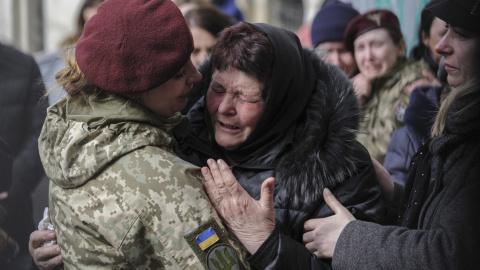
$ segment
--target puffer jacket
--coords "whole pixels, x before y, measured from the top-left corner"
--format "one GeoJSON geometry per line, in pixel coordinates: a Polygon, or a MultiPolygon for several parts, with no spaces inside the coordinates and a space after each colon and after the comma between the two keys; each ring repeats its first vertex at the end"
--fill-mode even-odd
{"type": "Polygon", "coordinates": [[[178,158],[172,150],[176,142],[173,136],[188,133],[188,121],[184,115],[177,114],[167,119],[159,117],[144,107],[119,96],[103,93],[90,98],[87,105],[71,103],[65,98],[49,108],[47,117],[39,141],[40,157],[50,181],[49,197],[50,218],[55,228],[65,268],[86,269],[207,269],[211,259],[218,252],[232,255],[226,259],[241,269],[246,267],[242,260],[244,253],[237,242],[229,237],[203,189],[202,182],[203,178],[198,168],[178,158]],[[212,238],[208,245],[199,246],[195,239],[207,231],[212,238]]]}
{"type": "MultiPolygon", "coordinates": [[[[308,56],[314,64],[317,78],[315,89],[301,119],[298,119],[294,136],[285,136],[285,139],[268,151],[259,151],[267,154],[257,156],[253,155],[244,163],[232,166],[232,171],[240,183],[252,197],[259,200],[261,183],[267,178],[272,176],[276,178],[275,189],[275,214],[277,227],[269,238],[256,253],[249,257],[249,261],[256,269],[329,269],[329,263],[319,260],[301,244],[304,222],[309,219],[329,216],[333,213],[323,200],[322,192],[325,187],[329,187],[339,200],[344,205],[359,219],[369,221],[382,223],[385,209],[381,200],[374,169],[367,151],[362,145],[355,140],[355,132],[358,127],[359,112],[352,86],[338,69],[321,61],[315,53],[309,51],[308,56]]],[[[228,160],[212,140],[213,136],[209,133],[205,123],[205,102],[203,97],[195,104],[187,115],[191,121],[192,129],[190,136],[180,142],[177,152],[179,156],[199,166],[205,166],[208,158],[221,158],[228,160]]],[[[210,71],[208,63],[201,68],[205,81],[195,86],[202,88],[193,90],[204,94],[208,85],[210,71]]]]}

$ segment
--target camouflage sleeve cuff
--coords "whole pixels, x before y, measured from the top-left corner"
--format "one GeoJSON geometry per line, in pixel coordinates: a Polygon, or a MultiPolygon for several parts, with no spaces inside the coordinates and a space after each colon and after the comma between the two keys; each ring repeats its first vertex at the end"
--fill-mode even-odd
{"type": "Polygon", "coordinates": [[[279,235],[279,231],[276,227],[269,236],[253,255],[247,255],[247,260],[254,268],[259,269],[265,269],[278,255],[279,235]]]}

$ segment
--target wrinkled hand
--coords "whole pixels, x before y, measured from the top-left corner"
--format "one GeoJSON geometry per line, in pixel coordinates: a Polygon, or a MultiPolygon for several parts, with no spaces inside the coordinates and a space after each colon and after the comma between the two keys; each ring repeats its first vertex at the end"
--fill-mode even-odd
{"type": "Polygon", "coordinates": [[[227,164],[222,159],[215,162],[212,158],[207,161],[209,168],[203,166],[202,173],[204,175],[206,191],[213,205],[226,224],[251,254],[255,253],[260,246],[268,237],[275,227],[274,209],[273,200],[274,178],[270,177],[263,182],[261,189],[261,197],[259,201],[254,200],[243,188],[236,179],[227,164]]]}
{"type": "Polygon", "coordinates": [[[332,258],[337,241],[342,231],[347,224],[355,219],[351,213],[342,205],[338,201],[330,191],[329,189],[325,188],[323,194],[325,201],[335,214],[332,216],[324,218],[312,219],[305,222],[304,227],[306,232],[303,236],[303,241],[307,249],[314,253],[319,258],[325,259],[326,258],[332,258]]]}
{"type": "Polygon", "coordinates": [[[376,159],[372,158],[371,159],[374,166],[377,178],[377,180],[379,184],[382,195],[383,200],[390,204],[393,202],[394,192],[394,183],[389,173],[376,159]]]}
{"type": "Polygon", "coordinates": [[[371,94],[372,89],[371,88],[371,80],[370,80],[362,74],[360,73],[351,79],[355,92],[357,99],[360,105],[362,105],[366,102],[364,101],[369,98],[371,94]]]}
{"type": "Polygon", "coordinates": [[[437,87],[442,85],[434,75],[427,71],[423,70],[422,74],[424,78],[419,79],[411,83],[404,89],[404,93],[409,96],[410,96],[414,89],[415,89],[419,87],[429,86],[433,86],[437,87]]]}
{"type": "Polygon", "coordinates": [[[44,270],[52,269],[62,264],[62,259],[60,253],[60,249],[58,244],[42,247],[42,243],[57,239],[56,238],[54,231],[48,230],[37,230],[31,233],[29,243],[29,250],[30,254],[33,258],[35,263],[39,269],[44,270]]]}

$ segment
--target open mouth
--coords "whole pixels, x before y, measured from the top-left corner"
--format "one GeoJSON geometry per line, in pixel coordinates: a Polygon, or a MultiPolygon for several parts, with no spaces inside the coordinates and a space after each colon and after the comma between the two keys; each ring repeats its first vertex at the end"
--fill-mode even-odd
{"type": "Polygon", "coordinates": [[[227,128],[232,129],[239,129],[237,126],[229,125],[219,122],[220,125],[227,128]]]}

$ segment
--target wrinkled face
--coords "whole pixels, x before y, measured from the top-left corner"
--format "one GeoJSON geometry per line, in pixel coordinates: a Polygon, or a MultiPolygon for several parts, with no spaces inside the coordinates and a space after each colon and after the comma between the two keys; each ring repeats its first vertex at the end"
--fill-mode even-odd
{"type": "Polygon", "coordinates": [[[215,45],[216,39],[211,33],[207,31],[202,28],[197,27],[193,27],[189,30],[191,30],[194,42],[194,50],[191,55],[191,59],[193,63],[197,68],[210,56],[212,48],[215,45]]]}
{"type": "Polygon", "coordinates": [[[404,51],[403,41],[398,45],[394,43],[387,30],[382,28],[371,30],[356,38],[354,42],[354,54],[359,71],[369,80],[371,80],[379,76],[383,75],[393,67],[399,57],[403,55],[404,51]]]}
{"type": "Polygon", "coordinates": [[[444,21],[438,18],[434,18],[434,19],[430,28],[429,37],[426,37],[426,35],[423,35],[422,41],[425,46],[430,50],[432,58],[438,64],[441,58],[441,55],[435,52],[435,46],[440,40],[446,32],[445,23],[444,21]]]}
{"type": "Polygon", "coordinates": [[[479,73],[480,68],[478,63],[474,63],[477,58],[479,53],[478,48],[480,45],[480,37],[476,33],[457,27],[446,24],[446,33],[439,42],[435,45],[435,51],[445,57],[444,63],[446,72],[448,73],[447,80],[450,86],[457,87],[475,78],[479,73]]]}
{"type": "Polygon", "coordinates": [[[225,70],[215,70],[212,76],[212,80],[206,96],[207,109],[210,115],[214,131],[217,144],[228,150],[236,149],[252,132],[261,114],[265,102],[262,97],[262,92],[263,86],[254,75],[250,75],[233,68],[228,68],[225,70]]]}
{"type": "Polygon", "coordinates": [[[193,83],[200,81],[202,77],[200,73],[196,69],[190,59],[185,66],[175,75],[167,81],[159,86],[148,91],[142,93],[140,97],[140,102],[145,106],[157,114],[164,117],[169,117],[181,110],[187,105],[189,94],[192,88],[193,83]]]}
{"type": "Polygon", "coordinates": [[[351,77],[356,70],[357,69],[357,65],[353,56],[352,53],[347,50],[343,42],[333,41],[324,42],[319,44],[315,49],[317,51],[321,53],[326,51],[327,55],[325,59],[325,62],[332,64],[338,67],[347,74],[348,77],[351,77]]]}

